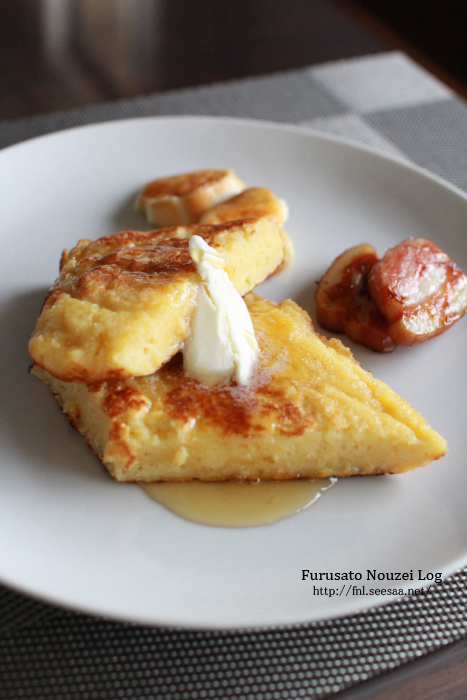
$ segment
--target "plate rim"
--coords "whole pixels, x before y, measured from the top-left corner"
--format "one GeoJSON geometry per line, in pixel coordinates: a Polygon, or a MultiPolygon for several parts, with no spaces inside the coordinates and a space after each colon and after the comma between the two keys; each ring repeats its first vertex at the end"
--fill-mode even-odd
{"type": "MultiPolygon", "coordinates": [[[[236,126],[244,126],[288,133],[296,133],[315,140],[340,145],[357,152],[362,152],[383,161],[387,161],[424,178],[449,191],[467,203],[467,193],[456,185],[427,169],[397,155],[383,152],[374,147],[343,136],[320,131],[306,125],[284,123],[265,120],[221,116],[199,115],[157,115],[110,120],[69,127],[26,139],[0,149],[0,167],[2,167],[2,155],[29,148],[37,142],[52,141],[72,137],[76,132],[103,130],[124,125],[136,127],[143,122],[153,123],[164,123],[177,122],[181,124],[206,123],[213,122],[236,126]]],[[[205,630],[238,630],[269,629],[286,626],[308,624],[321,621],[339,619],[407,599],[407,596],[398,596],[358,601],[330,614],[326,607],[319,611],[313,610],[310,616],[306,618],[300,613],[300,619],[292,619],[292,615],[287,615],[287,619],[264,624],[258,623],[249,624],[242,622],[227,626],[221,622],[212,621],[205,624],[190,622],[185,623],[169,618],[164,619],[159,614],[156,619],[150,615],[143,618],[136,615],[127,615],[103,609],[101,605],[82,605],[67,601],[66,596],[48,595],[29,586],[12,581],[0,571],[0,582],[13,590],[44,603],[57,606],[62,609],[88,614],[110,620],[146,625],[175,627],[182,629],[205,630]]],[[[450,566],[443,569],[443,581],[463,568],[467,563],[467,548],[465,553],[452,561],[450,566]]],[[[402,586],[405,590],[410,586],[402,586]]]]}
{"type": "Polygon", "coordinates": [[[385,152],[372,145],[338,134],[322,131],[312,126],[260,119],[225,116],[178,114],[176,115],[160,115],[133,117],[113,119],[72,126],[28,138],[0,149],[0,160],[3,153],[9,153],[14,149],[19,149],[44,140],[52,140],[78,132],[97,129],[105,129],[111,126],[119,126],[127,124],[136,124],[144,122],[169,122],[173,121],[182,122],[217,122],[234,125],[263,128],[293,133],[301,133],[321,141],[343,145],[354,151],[368,153],[384,161],[389,161],[409,171],[416,172],[430,180],[461,196],[462,199],[467,200],[467,192],[448,180],[411,160],[409,156],[400,156],[395,153],[385,152]]]}

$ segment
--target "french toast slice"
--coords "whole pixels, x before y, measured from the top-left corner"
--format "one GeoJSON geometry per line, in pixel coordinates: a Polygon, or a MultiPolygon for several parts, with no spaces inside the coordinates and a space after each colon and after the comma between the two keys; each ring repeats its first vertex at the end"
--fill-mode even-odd
{"type": "Polygon", "coordinates": [[[179,354],[152,376],[102,382],[91,385],[63,382],[34,364],[31,371],[48,385],[71,422],[82,434],[115,480],[144,482],[201,480],[207,481],[338,477],[403,472],[441,457],[446,449],[446,443],[409,404],[383,383],[361,368],[348,349],[335,339],[328,340],[314,333],[309,316],[289,299],[278,304],[250,293],[245,299],[252,319],[260,350],[258,363],[250,384],[244,387],[232,382],[214,387],[203,385],[185,374],[179,354]]]}
{"type": "Polygon", "coordinates": [[[100,238],[96,241],[82,240],[64,257],[59,277],[47,296],[29,346],[29,352],[34,361],[56,377],[65,381],[89,383],[111,379],[152,374],[181,348],[188,334],[196,303],[197,287],[200,279],[189,253],[189,238],[197,234],[224,256],[226,273],[237,290],[242,296],[280,268],[289,254],[288,237],[274,222],[265,217],[214,225],[192,225],[149,231],[127,231],[100,238]]]}

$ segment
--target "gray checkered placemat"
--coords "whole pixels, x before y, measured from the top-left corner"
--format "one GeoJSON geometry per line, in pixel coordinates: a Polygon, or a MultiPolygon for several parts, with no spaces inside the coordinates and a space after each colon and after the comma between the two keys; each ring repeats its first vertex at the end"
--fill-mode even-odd
{"type": "MultiPolygon", "coordinates": [[[[241,632],[207,632],[141,627],[101,620],[39,603],[0,586],[0,699],[99,700],[121,698],[160,698],[174,700],[233,697],[260,700],[325,697],[441,647],[467,635],[467,572],[460,572],[421,597],[411,598],[351,617],[312,624],[241,632]]],[[[0,124],[0,147],[7,146],[31,137],[87,123],[150,115],[225,115],[299,124],[350,138],[417,163],[467,190],[467,108],[450,90],[397,51],[390,53],[332,63],[282,74],[150,96],[0,124]]]]}

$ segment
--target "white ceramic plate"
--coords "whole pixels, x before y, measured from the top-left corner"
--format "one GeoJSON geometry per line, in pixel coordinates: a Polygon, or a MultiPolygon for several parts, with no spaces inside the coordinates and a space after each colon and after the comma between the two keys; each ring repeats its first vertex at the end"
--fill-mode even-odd
{"type": "MultiPolygon", "coordinates": [[[[153,177],[205,167],[232,167],[248,184],[267,186],[290,203],[291,216],[287,228],[297,249],[293,267],[259,287],[259,293],[279,301],[290,296],[314,315],[314,285],[332,260],[348,246],[370,241],[380,253],[409,236],[427,236],[439,244],[466,270],[467,197],[454,188],[424,172],[338,140],[289,127],[224,119],[198,118],[153,118],[90,126],[41,138],[0,152],[1,204],[1,385],[0,580],[43,599],[81,610],[136,622],[216,628],[296,623],[342,615],[391,600],[386,596],[315,596],[312,582],[302,580],[302,571],[362,573],[364,583],[369,569],[379,572],[450,573],[467,563],[467,429],[467,320],[462,320],[447,333],[415,348],[398,348],[389,356],[380,356],[360,347],[351,346],[362,365],[410,401],[448,441],[450,451],[444,459],[406,475],[342,480],[309,509],[271,526],[244,529],[213,528],[185,522],[151,501],[138,486],[113,483],[78,434],[71,429],[44,385],[28,375],[26,345],[45,292],[56,276],[60,252],[82,237],[95,238],[125,228],[148,228],[132,208],[133,197],[142,184],[153,177]]],[[[424,585],[410,580],[404,587],[424,585]]]]}

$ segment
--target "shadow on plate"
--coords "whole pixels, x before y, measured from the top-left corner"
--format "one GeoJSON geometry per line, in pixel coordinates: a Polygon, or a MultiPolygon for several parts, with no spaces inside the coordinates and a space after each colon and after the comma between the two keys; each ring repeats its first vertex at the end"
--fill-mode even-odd
{"type": "Polygon", "coordinates": [[[2,443],[9,454],[17,455],[20,461],[34,461],[41,473],[59,472],[61,477],[68,475],[90,477],[101,480],[107,477],[100,463],[87,447],[83,439],[70,425],[58,407],[50,391],[35,377],[29,375],[28,371],[31,361],[27,351],[28,341],[40,311],[47,290],[43,288],[11,297],[0,313],[0,324],[3,330],[3,341],[0,347],[0,381],[2,389],[0,396],[0,416],[5,432],[2,443]]]}
{"type": "Polygon", "coordinates": [[[118,210],[114,214],[111,219],[112,228],[115,232],[127,230],[136,230],[140,231],[145,230],[151,230],[155,228],[154,226],[150,226],[141,212],[135,211],[135,201],[137,194],[136,192],[126,199],[118,210]]]}
{"type": "Polygon", "coordinates": [[[324,331],[320,327],[317,321],[316,311],[315,294],[317,285],[314,281],[304,287],[295,295],[294,300],[297,304],[309,314],[312,320],[315,329],[324,334],[324,331]]]}

